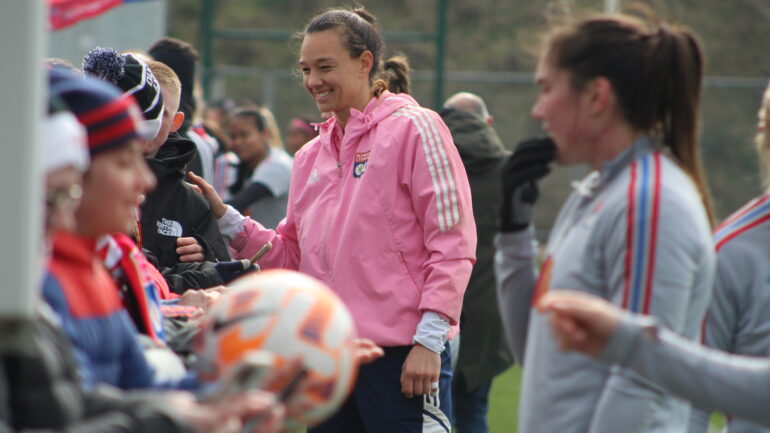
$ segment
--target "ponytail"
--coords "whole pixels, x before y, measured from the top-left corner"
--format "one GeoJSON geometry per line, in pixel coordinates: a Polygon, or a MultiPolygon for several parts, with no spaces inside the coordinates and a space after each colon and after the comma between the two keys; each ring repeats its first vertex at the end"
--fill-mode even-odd
{"type": "Polygon", "coordinates": [[[410,67],[406,56],[400,55],[389,58],[383,65],[382,71],[379,75],[379,79],[375,83],[375,96],[379,96],[382,91],[386,89],[393,93],[400,93],[411,94],[410,67]]]}
{"type": "Polygon", "coordinates": [[[653,136],[669,148],[676,161],[693,180],[701,196],[706,213],[713,225],[714,216],[702,165],[697,135],[699,108],[704,63],[701,44],[689,30],[672,28],[655,21],[650,25],[629,16],[603,16],[581,21],[555,30],[547,38],[547,55],[555,66],[570,72],[573,87],[580,91],[591,79],[604,76],[611,83],[623,117],[634,129],[653,136]]]}
{"type": "Polygon", "coordinates": [[[692,33],[686,30],[673,30],[661,25],[658,38],[660,47],[656,50],[651,49],[649,62],[646,69],[654,69],[658,65],[658,71],[650,73],[644,80],[662,79],[660,98],[662,119],[661,126],[662,143],[669,148],[680,165],[692,178],[702,198],[709,220],[713,224],[714,216],[704,172],[698,141],[698,123],[703,74],[703,58],[701,45],[692,33]]]}

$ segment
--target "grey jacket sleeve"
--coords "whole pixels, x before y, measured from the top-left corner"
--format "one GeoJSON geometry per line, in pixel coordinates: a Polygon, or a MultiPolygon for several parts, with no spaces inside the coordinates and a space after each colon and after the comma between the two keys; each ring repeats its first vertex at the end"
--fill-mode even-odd
{"type": "Polygon", "coordinates": [[[494,262],[498,299],[502,322],[505,330],[508,343],[513,352],[515,358],[522,366],[524,359],[527,333],[532,297],[536,281],[535,260],[537,245],[531,225],[528,230],[512,233],[501,233],[496,236],[495,241],[496,250],[494,262]]]}
{"type": "Polygon", "coordinates": [[[606,362],[617,363],[632,370],[671,393],[692,402],[696,406],[712,410],[719,410],[754,421],[770,427],[770,413],[767,409],[767,403],[770,399],[770,358],[755,358],[729,354],[705,347],[659,327],[653,318],[640,316],[632,317],[626,314],[599,359],[606,362]]]}
{"type": "MultiPolygon", "coordinates": [[[[748,295],[745,282],[741,285],[740,276],[736,273],[735,264],[730,259],[730,255],[721,253],[718,258],[716,275],[712,300],[703,324],[703,330],[702,341],[704,345],[726,352],[733,352],[735,348],[734,336],[737,334],[739,323],[741,305],[745,302],[744,298],[748,295]]],[[[692,412],[688,433],[707,433],[709,426],[710,412],[694,405],[692,412]]]]}
{"type": "MultiPolygon", "coordinates": [[[[735,348],[734,336],[737,334],[742,305],[747,301],[751,284],[741,280],[740,276],[736,272],[749,272],[748,269],[736,269],[736,264],[731,261],[728,255],[720,254],[718,260],[712,299],[706,316],[704,320],[702,340],[705,345],[724,351],[732,352],[735,348]]],[[[750,273],[742,279],[754,278],[754,274],[750,273]]]]}

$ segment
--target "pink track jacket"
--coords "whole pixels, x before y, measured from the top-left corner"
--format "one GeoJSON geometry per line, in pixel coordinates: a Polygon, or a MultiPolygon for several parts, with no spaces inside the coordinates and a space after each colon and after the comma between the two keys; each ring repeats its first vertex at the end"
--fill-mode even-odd
{"type": "Polygon", "coordinates": [[[320,125],[320,135],[299,151],[294,162],[286,217],[273,232],[246,217],[230,242],[238,258],[248,258],[268,241],[272,242],[273,249],[258,262],[261,267],[295,269],[320,279],[336,291],[352,312],[360,336],[368,338],[383,346],[409,345],[424,311],[433,311],[443,316],[453,325],[450,337],[456,332],[464,293],[475,259],[476,235],[467,176],[449,131],[436,113],[421,107],[408,95],[385,92],[378,98],[373,98],[362,112],[352,109],[344,133],[334,117],[320,125]]]}

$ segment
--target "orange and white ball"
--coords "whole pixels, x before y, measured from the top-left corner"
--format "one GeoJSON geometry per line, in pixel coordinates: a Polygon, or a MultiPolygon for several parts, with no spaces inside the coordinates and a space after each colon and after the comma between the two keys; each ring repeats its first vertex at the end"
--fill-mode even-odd
{"type": "Polygon", "coordinates": [[[297,272],[285,270],[271,270],[247,275],[234,281],[207,314],[196,347],[200,376],[204,381],[221,379],[251,351],[260,350],[272,353],[278,365],[296,359],[301,360],[307,374],[297,391],[291,395],[286,403],[289,424],[316,425],[334,413],[347,397],[354,384],[358,368],[354,355],[355,327],[351,316],[344,304],[334,292],[318,280],[297,272]]]}

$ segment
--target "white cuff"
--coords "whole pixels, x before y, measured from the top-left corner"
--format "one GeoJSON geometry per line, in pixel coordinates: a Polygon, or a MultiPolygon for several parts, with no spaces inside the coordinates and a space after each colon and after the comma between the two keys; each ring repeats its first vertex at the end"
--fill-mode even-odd
{"type": "Polygon", "coordinates": [[[246,218],[230,205],[227,205],[227,209],[224,215],[217,220],[217,224],[221,234],[229,240],[232,240],[239,232],[243,230],[243,225],[246,218]]]}
{"type": "Polygon", "coordinates": [[[416,332],[413,338],[413,343],[417,343],[440,355],[445,349],[445,344],[447,340],[450,329],[450,324],[437,313],[432,311],[425,311],[422,316],[421,320],[417,326],[416,332]]]}

